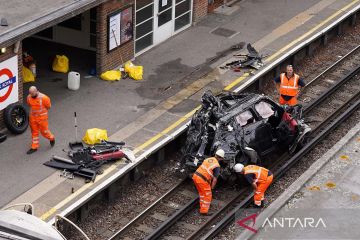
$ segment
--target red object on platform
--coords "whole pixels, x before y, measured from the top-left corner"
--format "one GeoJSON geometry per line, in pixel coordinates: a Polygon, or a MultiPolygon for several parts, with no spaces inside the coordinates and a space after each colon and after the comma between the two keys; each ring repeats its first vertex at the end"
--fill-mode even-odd
{"type": "Polygon", "coordinates": [[[93,155],[92,158],[95,160],[111,160],[120,159],[124,157],[126,155],[120,150],[118,151],[108,153],[98,154],[93,155]]]}

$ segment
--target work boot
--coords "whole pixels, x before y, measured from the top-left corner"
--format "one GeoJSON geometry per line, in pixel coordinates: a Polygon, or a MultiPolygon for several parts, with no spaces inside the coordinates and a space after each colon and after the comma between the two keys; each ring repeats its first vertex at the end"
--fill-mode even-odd
{"type": "Polygon", "coordinates": [[[252,205],[251,203],[249,207],[252,208],[262,208],[260,204],[260,206],[255,204],[256,203],[252,203],[252,205]]]}
{"type": "Polygon", "coordinates": [[[55,144],[55,139],[51,140],[50,139],[50,144],[52,148],[55,144]]]}
{"type": "Polygon", "coordinates": [[[37,149],[32,149],[32,148],[28,150],[27,153],[28,155],[33,153],[37,151],[37,149]]]}
{"type": "Polygon", "coordinates": [[[211,216],[215,213],[211,212],[206,212],[208,213],[199,213],[203,216],[211,216]]]}

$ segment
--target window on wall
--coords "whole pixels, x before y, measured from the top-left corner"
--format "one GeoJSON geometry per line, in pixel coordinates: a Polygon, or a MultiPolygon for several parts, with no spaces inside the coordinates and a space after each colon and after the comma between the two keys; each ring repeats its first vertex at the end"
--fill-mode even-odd
{"type": "Polygon", "coordinates": [[[158,25],[159,27],[168,22],[172,20],[172,8],[168,9],[162,12],[161,13],[158,17],[158,25]]]}
{"type": "Polygon", "coordinates": [[[152,45],[153,43],[153,34],[151,34],[153,33],[149,34],[136,41],[135,51],[138,52],[139,52],[147,47],[152,45]]]}
{"type": "Polygon", "coordinates": [[[95,48],[96,48],[96,27],[97,17],[96,8],[92,8],[90,11],[90,47],[95,48]]]}
{"type": "Polygon", "coordinates": [[[153,43],[153,32],[154,10],[154,4],[153,0],[137,0],[136,3],[136,15],[135,38],[135,52],[139,52],[144,49],[152,45],[153,43]]]}
{"type": "Polygon", "coordinates": [[[81,31],[82,29],[82,16],[81,14],[62,22],[57,25],[60,26],[76,30],[81,31]]]}
{"type": "Polygon", "coordinates": [[[136,9],[139,10],[144,7],[152,3],[153,3],[154,0],[136,0],[136,9]]]}
{"type": "Polygon", "coordinates": [[[175,31],[176,31],[190,24],[191,20],[191,0],[176,0],[175,13],[175,31]]]}
{"type": "Polygon", "coordinates": [[[158,27],[159,27],[168,22],[172,20],[173,16],[173,1],[171,0],[156,0],[159,1],[158,10],[158,27]]]}
{"type": "Polygon", "coordinates": [[[137,39],[142,37],[144,36],[153,30],[153,19],[150,19],[146,21],[136,27],[136,37],[137,39]]]}

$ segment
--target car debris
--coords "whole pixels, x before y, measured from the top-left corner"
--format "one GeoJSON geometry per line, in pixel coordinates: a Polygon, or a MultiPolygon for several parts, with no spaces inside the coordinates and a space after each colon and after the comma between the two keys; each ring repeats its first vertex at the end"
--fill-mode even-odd
{"type": "Polygon", "coordinates": [[[292,154],[304,145],[312,129],[306,124],[302,118],[302,105],[297,105],[292,107],[279,105],[268,97],[264,95],[256,94],[240,94],[225,92],[215,97],[210,90],[203,94],[201,101],[203,106],[194,114],[188,129],[186,141],[182,149],[183,161],[188,168],[195,170],[202,162],[206,158],[214,155],[215,151],[220,148],[225,151],[225,160],[226,166],[222,168],[222,179],[233,175],[233,167],[237,162],[246,165],[250,163],[259,165],[266,166],[274,159],[287,151],[292,154]]]}
{"type": "Polygon", "coordinates": [[[63,177],[69,179],[74,179],[74,174],[73,173],[68,171],[64,169],[60,174],[60,177],[63,177]]]}
{"type": "Polygon", "coordinates": [[[68,155],[69,159],[57,156],[53,156],[51,160],[44,163],[44,165],[58,169],[64,170],[60,176],[72,179],[72,178],[68,176],[74,175],[81,176],[90,181],[95,181],[96,175],[101,174],[103,172],[101,168],[104,164],[121,159],[126,159],[126,162],[134,162],[134,157],[132,151],[131,151],[122,147],[126,144],[123,142],[118,142],[102,141],[94,145],[68,151],[68,155]]]}
{"type": "Polygon", "coordinates": [[[241,68],[250,67],[251,67],[258,70],[259,69],[264,65],[262,59],[266,57],[267,56],[259,55],[259,54],[254,47],[252,47],[250,43],[247,46],[248,54],[238,54],[233,56],[238,57],[242,58],[241,59],[227,63],[219,68],[223,69],[227,69],[229,68],[235,71],[240,71],[241,68]]]}

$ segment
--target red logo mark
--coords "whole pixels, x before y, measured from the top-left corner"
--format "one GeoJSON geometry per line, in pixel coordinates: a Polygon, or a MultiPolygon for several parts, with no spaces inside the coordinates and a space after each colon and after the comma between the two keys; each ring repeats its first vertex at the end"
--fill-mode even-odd
{"type": "MultiPolygon", "coordinates": [[[[9,85],[8,89],[5,94],[6,95],[0,96],[0,102],[4,102],[9,96],[11,93],[13,86],[13,84],[12,84],[10,85],[9,85]]],[[[6,69],[1,69],[0,72],[0,78],[2,75],[6,75],[10,78],[9,79],[13,78],[13,74],[12,73],[9,69],[5,68],[6,69]]]]}
{"type": "Polygon", "coordinates": [[[257,230],[253,228],[251,228],[255,225],[256,221],[257,214],[256,213],[254,214],[249,216],[237,222],[241,227],[245,227],[244,228],[249,230],[255,233],[257,233],[257,230]],[[247,220],[252,220],[253,223],[251,227],[247,225],[245,225],[245,222],[249,221],[247,220]]]}

